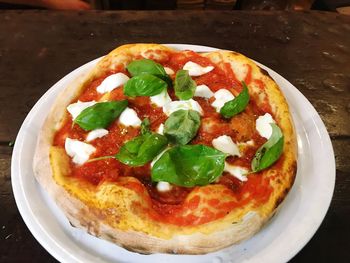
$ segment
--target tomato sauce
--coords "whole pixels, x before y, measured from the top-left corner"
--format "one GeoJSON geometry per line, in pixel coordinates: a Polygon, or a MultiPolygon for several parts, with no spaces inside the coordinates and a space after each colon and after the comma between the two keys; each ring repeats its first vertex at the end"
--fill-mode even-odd
{"type": "MultiPolygon", "coordinates": [[[[200,197],[196,195],[189,200],[185,199],[190,193],[199,189],[173,186],[171,191],[165,192],[156,191],[156,183],[151,181],[149,164],[139,167],[132,167],[122,164],[114,158],[110,158],[102,160],[89,162],[79,166],[71,162],[72,176],[91,183],[96,186],[105,181],[117,182],[120,177],[130,176],[138,178],[141,184],[128,185],[127,187],[139,193],[147,191],[151,209],[138,207],[154,219],[178,225],[199,225],[223,217],[233,209],[253,200],[257,204],[267,202],[272,190],[268,181],[257,174],[251,174],[246,182],[242,182],[225,172],[216,183],[225,186],[222,195],[232,197],[232,201],[223,202],[218,199],[205,200],[212,209],[202,208],[200,218],[190,211],[197,209],[201,201],[200,197]]],[[[212,146],[212,140],[221,135],[229,135],[236,141],[254,139],[254,146],[247,147],[242,158],[232,157],[226,158],[229,163],[250,169],[250,163],[256,151],[266,140],[258,135],[255,129],[255,119],[264,112],[251,100],[244,114],[238,115],[229,120],[223,118],[211,105],[213,99],[196,98],[195,99],[203,109],[204,114],[201,121],[201,126],[196,136],[190,144],[201,144],[212,146]]],[[[175,72],[183,67],[186,62],[192,61],[203,66],[215,66],[214,70],[206,74],[193,78],[198,85],[205,84],[214,92],[223,88],[230,90],[236,97],[242,89],[242,85],[237,79],[229,64],[223,64],[223,70],[209,60],[191,51],[184,52],[170,53],[158,62],[165,66],[170,68],[175,72]]],[[[105,137],[94,139],[91,143],[97,150],[90,158],[115,155],[124,143],[139,135],[139,129],[122,126],[116,121],[108,127],[109,132],[105,137]]],[[[110,100],[117,100],[128,99],[129,106],[136,111],[140,119],[150,118],[151,130],[156,131],[160,124],[165,122],[167,117],[159,107],[152,106],[148,97],[127,98],[123,93],[123,88],[116,88],[110,94],[110,100]]],[[[67,120],[54,137],[54,145],[64,148],[64,144],[67,137],[84,141],[88,133],[72,122],[71,118],[67,118],[67,120]]],[[[96,88],[106,77],[117,72],[128,73],[125,69],[120,67],[103,75],[89,83],[77,100],[84,101],[99,100],[103,95],[97,93],[96,88]]],[[[245,79],[246,84],[254,82],[262,88],[264,84],[259,80],[253,80],[251,74],[251,68],[248,64],[248,73],[245,79]]],[[[177,100],[172,88],[168,88],[168,93],[173,100],[177,100]]],[[[270,111],[269,107],[263,110],[270,111]]]]}

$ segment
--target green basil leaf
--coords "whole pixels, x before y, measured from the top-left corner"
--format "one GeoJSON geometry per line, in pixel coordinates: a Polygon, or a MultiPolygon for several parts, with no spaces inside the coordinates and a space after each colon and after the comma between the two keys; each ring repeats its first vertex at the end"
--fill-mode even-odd
{"type": "Polygon", "coordinates": [[[166,137],[162,135],[154,133],[146,133],[146,134],[138,136],[131,140],[127,142],[121,147],[119,152],[115,156],[116,159],[125,164],[131,166],[141,166],[154,159],[167,145],[168,141],[166,137]]]}
{"type": "Polygon", "coordinates": [[[143,74],[130,78],[124,86],[124,93],[125,95],[133,97],[138,96],[152,96],[156,95],[160,93],[165,89],[167,88],[167,83],[161,79],[155,76],[148,74],[143,74]]]}
{"type": "Polygon", "coordinates": [[[151,171],[151,176],[153,181],[165,181],[176,185],[188,187],[201,186],[209,184],[216,180],[216,178],[222,174],[224,167],[225,159],[227,155],[213,148],[203,145],[186,145],[182,146],[176,146],[166,151],[154,164],[151,171]]]}
{"type": "Polygon", "coordinates": [[[140,60],[136,60],[128,64],[127,69],[129,73],[133,76],[135,76],[140,75],[145,73],[157,76],[167,75],[162,65],[159,64],[152,60],[148,59],[142,59],[140,60]]]}
{"type": "Polygon", "coordinates": [[[77,117],[73,122],[77,124],[82,128],[87,131],[92,130],[99,128],[105,128],[109,126],[124,110],[128,104],[128,100],[123,100],[119,101],[114,101],[97,103],[83,110],[77,117]]]}
{"type": "Polygon", "coordinates": [[[133,76],[137,76],[143,74],[148,74],[153,75],[165,81],[169,84],[171,85],[171,80],[170,78],[165,71],[163,66],[160,64],[155,62],[155,61],[148,59],[142,59],[140,60],[136,60],[128,64],[127,69],[129,73],[133,76]]]}
{"type": "Polygon", "coordinates": [[[176,74],[174,85],[175,95],[181,100],[187,100],[191,99],[194,95],[196,87],[196,83],[195,82],[189,75],[188,71],[186,70],[178,70],[176,74]]]}
{"type": "Polygon", "coordinates": [[[141,134],[143,135],[149,133],[150,133],[150,122],[149,118],[145,118],[145,120],[144,118],[141,124],[141,134]]]}
{"type": "Polygon", "coordinates": [[[253,172],[258,172],[267,168],[273,164],[278,160],[281,155],[283,151],[284,139],[284,134],[283,136],[281,129],[275,124],[274,123],[270,124],[272,127],[272,134],[268,141],[259,148],[255,154],[255,155],[252,161],[251,166],[253,172]]]}
{"type": "Polygon", "coordinates": [[[177,144],[184,145],[191,141],[195,137],[200,126],[200,115],[197,111],[191,110],[179,110],[172,113],[166,121],[164,125],[164,134],[172,143],[177,144]]]}
{"type": "Polygon", "coordinates": [[[220,112],[222,116],[226,118],[230,118],[237,114],[241,112],[245,109],[249,102],[250,97],[249,95],[248,88],[244,81],[242,82],[243,88],[243,89],[241,93],[235,98],[225,103],[223,107],[221,108],[220,112]]]}

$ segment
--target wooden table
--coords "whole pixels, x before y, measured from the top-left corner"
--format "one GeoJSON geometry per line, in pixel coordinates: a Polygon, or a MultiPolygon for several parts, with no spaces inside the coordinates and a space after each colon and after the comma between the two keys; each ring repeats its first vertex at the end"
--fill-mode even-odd
{"type": "Polygon", "coordinates": [[[8,146],[9,141],[14,140],[22,122],[29,111],[44,92],[62,77],[77,67],[108,52],[116,46],[127,43],[144,42],[200,44],[238,51],[262,63],[275,70],[296,86],[310,101],[321,116],[330,134],[335,152],[337,169],[336,176],[336,186],[332,202],[326,217],[317,233],[292,262],[349,262],[350,256],[350,120],[350,18],[333,13],[245,12],[201,12],[197,11],[183,12],[168,11],[142,12],[129,11],[117,12],[58,12],[36,11],[0,11],[0,18],[0,174],[0,262],[55,262],[33,237],[22,220],[15,203],[11,187],[11,175],[10,168],[12,148],[8,146]]]}

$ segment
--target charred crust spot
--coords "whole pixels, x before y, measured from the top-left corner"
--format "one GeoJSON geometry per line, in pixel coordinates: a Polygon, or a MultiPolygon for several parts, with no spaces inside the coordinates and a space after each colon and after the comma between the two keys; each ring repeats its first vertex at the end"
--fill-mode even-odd
{"type": "Polygon", "coordinates": [[[136,246],[120,245],[125,249],[129,251],[134,252],[135,252],[142,255],[149,255],[152,253],[150,252],[146,252],[147,250],[147,248],[142,246],[136,246]]]}
{"type": "Polygon", "coordinates": [[[270,216],[269,215],[268,221],[269,223],[272,219],[276,214],[276,210],[274,210],[270,216]]]}
{"type": "Polygon", "coordinates": [[[267,71],[259,66],[258,65],[259,71],[260,69],[261,74],[266,76],[272,80],[273,80],[273,79],[267,71]]]}
{"type": "Polygon", "coordinates": [[[166,248],[165,253],[172,254],[178,254],[178,252],[176,250],[172,249],[167,249],[166,248]]]}
{"type": "Polygon", "coordinates": [[[142,246],[126,245],[119,242],[118,241],[115,236],[107,232],[104,232],[102,238],[103,238],[117,244],[127,250],[133,252],[144,255],[148,255],[153,253],[150,252],[146,252],[149,250],[146,247],[142,246]]]}
{"type": "Polygon", "coordinates": [[[74,225],[70,220],[69,223],[72,227],[76,228],[78,226],[74,225]]]}
{"type": "Polygon", "coordinates": [[[297,162],[295,161],[291,164],[290,168],[291,178],[289,188],[290,189],[294,183],[296,177],[297,169],[297,162]]]}
{"type": "Polygon", "coordinates": [[[269,73],[264,69],[260,67],[259,68],[259,69],[261,73],[262,74],[267,76],[270,77],[269,73]]]}
{"type": "Polygon", "coordinates": [[[231,54],[236,56],[240,55],[240,54],[234,51],[230,51],[231,54]]]}
{"type": "Polygon", "coordinates": [[[277,209],[278,206],[282,203],[286,196],[289,191],[290,188],[285,188],[287,189],[284,189],[283,193],[278,197],[276,201],[274,206],[274,210],[277,209]]]}
{"type": "Polygon", "coordinates": [[[292,186],[295,180],[297,168],[297,164],[295,160],[291,165],[289,171],[291,175],[290,181],[288,186],[284,189],[282,193],[277,199],[274,206],[274,210],[280,205],[285,198],[292,186]]]}

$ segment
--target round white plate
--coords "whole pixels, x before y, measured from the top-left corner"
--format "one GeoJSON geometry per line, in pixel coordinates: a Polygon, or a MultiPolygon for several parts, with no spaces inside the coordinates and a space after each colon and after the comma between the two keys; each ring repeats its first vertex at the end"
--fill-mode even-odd
{"type": "MultiPolygon", "coordinates": [[[[327,211],[332,197],[335,181],[335,164],[334,155],[330,139],[325,127],[319,116],[308,100],[289,82],[271,69],[261,65],[279,85],[288,100],[296,127],[298,143],[298,170],[295,183],[279,211],[263,229],[252,238],[240,244],[217,252],[204,255],[178,255],[160,254],[144,255],[133,253],[111,243],[94,237],[81,230],[71,227],[68,221],[56,205],[37,183],[32,172],[32,159],[38,133],[53,102],[62,89],[84,72],[88,71],[97,63],[97,59],[78,68],[63,78],[45,93],[29,113],[22,125],[17,137],[12,157],[11,173],[13,190],[18,208],[26,224],[34,236],[49,253],[61,262],[138,262],[147,263],[166,262],[246,262],[285,262],[292,258],[310,239],[319,227],[327,211]]],[[[173,44],[169,46],[179,49],[191,49],[198,52],[208,52],[216,49],[202,46],[173,44]]]]}

